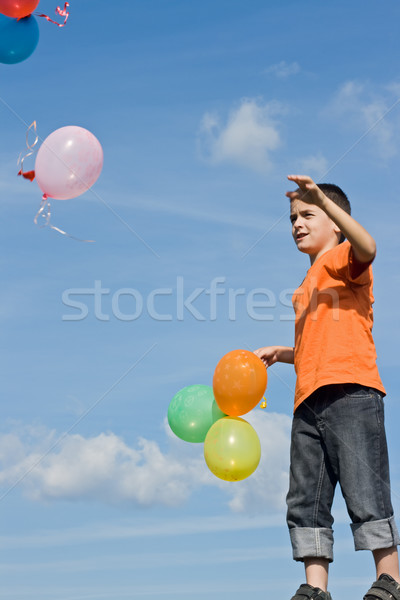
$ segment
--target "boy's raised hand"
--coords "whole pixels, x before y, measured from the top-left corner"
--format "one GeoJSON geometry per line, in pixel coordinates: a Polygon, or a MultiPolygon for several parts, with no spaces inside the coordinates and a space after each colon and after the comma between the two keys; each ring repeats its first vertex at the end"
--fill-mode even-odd
{"type": "Polygon", "coordinates": [[[300,200],[306,203],[315,205],[322,209],[335,224],[351,244],[355,258],[362,263],[371,263],[375,257],[376,251],[376,245],[374,240],[364,227],[353,218],[339,206],[329,199],[309,176],[301,175],[289,175],[288,179],[298,185],[298,189],[292,192],[286,192],[286,196],[293,200],[300,200]]]}
{"type": "Polygon", "coordinates": [[[321,205],[326,196],[309,176],[303,175],[288,175],[287,178],[297,184],[298,188],[297,190],[290,192],[286,192],[286,196],[290,198],[290,200],[301,200],[307,203],[312,204],[321,205]]]}

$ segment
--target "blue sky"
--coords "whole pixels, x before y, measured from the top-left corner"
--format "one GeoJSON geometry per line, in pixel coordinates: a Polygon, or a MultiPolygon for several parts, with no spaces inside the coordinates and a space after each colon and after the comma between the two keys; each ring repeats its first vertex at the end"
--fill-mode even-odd
{"type": "MultiPolygon", "coordinates": [[[[0,178],[2,257],[2,394],[0,498],[0,597],[12,600],[84,600],[242,598],[290,597],[304,577],[301,566],[293,562],[284,517],[294,380],[292,367],[278,364],[269,370],[268,411],[255,410],[247,416],[262,440],[262,462],[252,477],[236,485],[215,479],[205,467],[201,445],[186,444],[173,436],[165,422],[168,405],[176,391],[194,383],[210,384],[217,361],[231,349],[293,343],[293,325],[289,297],[309,266],[291,240],[285,193],[287,173],[300,172],[340,185],[350,197],[354,214],[376,238],[379,252],[375,263],[375,337],[381,374],[387,389],[386,414],[395,512],[400,506],[398,353],[399,235],[400,74],[398,70],[400,8],[396,0],[387,0],[384,10],[371,0],[344,2],[238,0],[103,2],[71,2],[69,23],[62,30],[39,18],[40,42],[34,54],[22,64],[0,66],[0,178]],[[74,236],[96,240],[93,244],[78,242],[32,224],[42,196],[37,185],[17,177],[16,159],[24,147],[26,127],[35,119],[42,140],[59,126],[78,125],[93,131],[104,148],[104,169],[93,189],[70,201],[52,201],[52,222],[74,236]]],[[[347,514],[339,493],[335,505],[335,557],[329,586],[334,598],[361,598],[374,578],[370,554],[354,553],[347,514]]],[[[39,10],[52,15],[55,3],[41,0],[39,10]]]]}

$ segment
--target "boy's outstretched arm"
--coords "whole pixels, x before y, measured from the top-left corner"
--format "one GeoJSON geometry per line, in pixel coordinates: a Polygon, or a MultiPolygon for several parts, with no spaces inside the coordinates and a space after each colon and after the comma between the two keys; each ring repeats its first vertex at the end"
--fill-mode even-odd
{"type": "Polygon", "coordinates": [[[299,189],[285,194],[292,200],[298,199],[311,204],[315,204],[324,211],[337,226],[350,243],[353,249],[354,255],[357,260],[362,263],[369,263],[375,258],[376,252],[376,246],[375,241],[362,225],[325,195],[309,176],[297,175],[289,175],[287,178],[297,184],[299,189]]]}
{"type": "Polygon", "coordinates": [[[294,347],[278,346],[266,346],[268,347],[263,347],[256,350],[254,352],[264,363],[267,368],[276,362],[280,362],[292,364],[294,363],[294,347]]]}

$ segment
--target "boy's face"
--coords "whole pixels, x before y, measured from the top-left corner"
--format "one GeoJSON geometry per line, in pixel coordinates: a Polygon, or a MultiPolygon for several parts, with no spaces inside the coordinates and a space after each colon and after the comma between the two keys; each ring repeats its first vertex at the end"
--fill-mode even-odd
{"type": "Polygon", "coordinates": [[[292,235],[297,246],[300,251],[310,255],[312,262],[327,250],[337,245],[339,241],[338,234],[339,230],[333,222],[322,209],[315,205],[301,200],[293,200],[290,204],[290,218],[292,225],[292,235]]]}

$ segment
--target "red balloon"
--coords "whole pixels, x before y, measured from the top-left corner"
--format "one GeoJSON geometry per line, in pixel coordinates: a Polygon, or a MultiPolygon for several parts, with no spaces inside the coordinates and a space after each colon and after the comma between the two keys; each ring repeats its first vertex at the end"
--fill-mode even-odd
{"type": "Polygon", "coordinates": [[[235,350],[226,354],[219,362],[215,370],[213,380],[213,389],[215,399],[220,409],[229,416],[239,416],[248,412],[254,408],[262,398],[265,392],[267,384],[267,372],[264,363],[252,352],[244,350],[235,350]]]}
{"type": "Polygon", "coordinates": [[[21,18],[25,17],[29,15],[35,10],[39,3],[39,0],[0,0],[0,13],[13,18],[21,18]]]}

